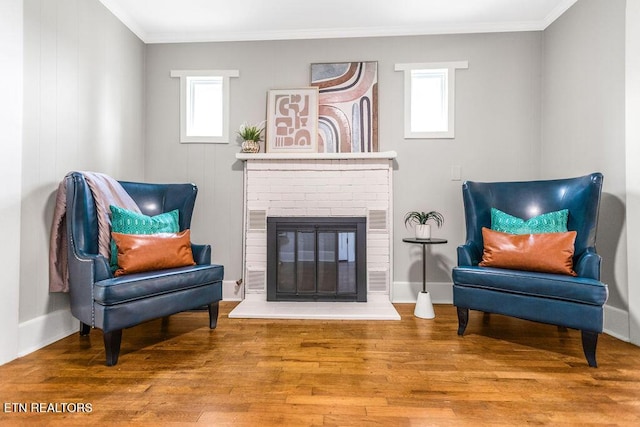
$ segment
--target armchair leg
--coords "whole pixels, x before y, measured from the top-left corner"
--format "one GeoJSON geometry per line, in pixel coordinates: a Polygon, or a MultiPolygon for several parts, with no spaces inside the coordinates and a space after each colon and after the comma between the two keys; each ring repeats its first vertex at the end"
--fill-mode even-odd
{"type": "Polygon", "coordinates": [[[581,331],[583,351],[590,367],[597,367],[596,356],[596,349],[598,337],[598,333],[590,331],[585,331],[581,331]]]}
{"type": "Polygon", "coordinates": [[[80,336],[86,336],[90,334],[90,329],[91,329],[90,325],[88,325],[82,322],[80,322],[80,328],[79,332],[80,336]]]}
{"type": "Polygon", "coordinates": [[[463,335],[468,323],[469,312],[469,308],[465,308],[457,307],[457,312],[459,325],[457,334],[461,336],[463,335]]]}
{"type": "Polygon", "coordinates": [[[483,314],[483,323],[484,325],[488,325],[490,322],[491,313],[485,312],[483,314]]]}
{"type": "Polygon", "coordinates": [[[104,343],[106,355],[106,366],[113,366],[117,364],[118,359],[120,350],[122,334],[122,330],[117,330],[113,331],[104,333],[104,343]]]}
{"type": "Polygon", "coordinates": [[[218,316],[219,308],[219,303],[220,302],[216,301],[208,305],[209,317],[210,329],[215,329],[217,325],[218,316]]]}

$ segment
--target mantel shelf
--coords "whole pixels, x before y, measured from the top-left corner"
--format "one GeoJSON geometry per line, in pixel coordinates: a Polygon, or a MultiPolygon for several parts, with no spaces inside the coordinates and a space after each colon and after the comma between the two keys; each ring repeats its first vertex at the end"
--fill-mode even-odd
{"type": "Polygon", "coordinates": [[[333,160],[372,159],[393,159],[397,157],[397,153],[394,151],[386,151],[384,152],[348,153],[254,153],[237,153],[236,158],[243,161],[252,160],[333,160]]]}

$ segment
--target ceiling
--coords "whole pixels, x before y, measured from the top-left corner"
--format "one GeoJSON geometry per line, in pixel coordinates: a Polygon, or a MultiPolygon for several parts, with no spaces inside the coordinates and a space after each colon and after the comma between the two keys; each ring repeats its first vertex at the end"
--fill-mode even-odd
{"type": "Polygon", "coordinates": [[[131,30],[146,43],[302,39],[385,36],[543,30],[578,0],[313,0],[99,0],[131,30]]]}

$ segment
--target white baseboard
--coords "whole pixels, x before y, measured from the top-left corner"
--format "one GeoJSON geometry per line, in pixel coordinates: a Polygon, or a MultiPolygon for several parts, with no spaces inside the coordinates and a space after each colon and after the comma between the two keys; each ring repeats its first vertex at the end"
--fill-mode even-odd
{"type": "Polygon", "coordinates": [[[618,339],[628,342],[630,341],[630,325],[629,320],[630,320],[628,311],[606,305],[604,307],[604,333],[612,336],[618,339]]]}
{"type": "Polygon", "coordinates": [[[19,324],[18,358],[19,358],[79,331],[79,321],[72,316],[70,311],[66,310],[60,310],[49,314],[35,318],[19,324]]]}
{"type": "MultiPolygon", "coordinates": [[[[393,288],[391,294],[391,301],[394,303],[415,303],[417,300],[418,293],[422,291],[422,282],[393,282],[393,288]]],[[[432,303],[437,304],[453,304],[452,283],[448,282],[432,282],[426,284],[427,291],[431,294],[432,303]]]]}
{"type": "Polygon", "coordinates": [[[237,286],[236,281],[230,280],[223,282],[223,301],[242,301],[244,297],[244,285],[237,286]]]}

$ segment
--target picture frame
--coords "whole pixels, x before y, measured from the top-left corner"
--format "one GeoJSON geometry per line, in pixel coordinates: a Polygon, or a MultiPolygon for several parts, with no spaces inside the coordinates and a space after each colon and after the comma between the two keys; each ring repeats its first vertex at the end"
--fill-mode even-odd
{"type": "Polygon", "coordinates": [[[302,87],[287,89],[273,89],[268,91],[266,142],[265,146],[266,152],[277,153],[317,153],[318,125],[318,87],[302,87]]]}
{"type": "Polygon", "coordinates": [[[319,87],[319,124],[318,151],[330,153],[343,152],[378,152],[378,61],[362,61],[357,62],[311,63],[311,72],[310,85],[319,87]]]}

